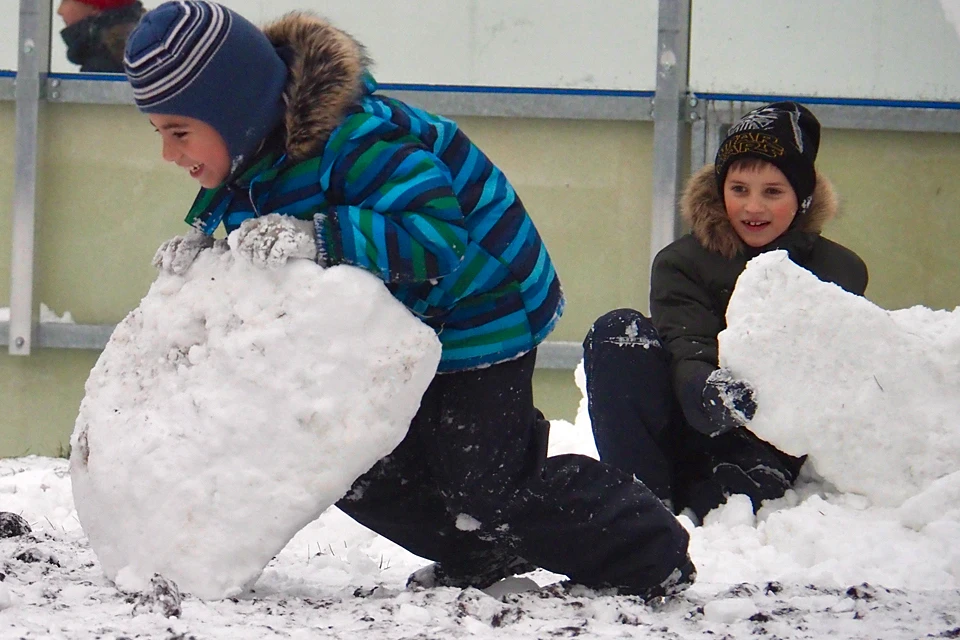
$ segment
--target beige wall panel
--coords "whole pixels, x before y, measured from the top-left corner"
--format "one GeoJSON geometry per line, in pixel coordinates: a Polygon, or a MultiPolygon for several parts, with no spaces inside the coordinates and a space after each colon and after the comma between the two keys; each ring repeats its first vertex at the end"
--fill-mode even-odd
{"type": "Polygon", "coordinates": [[[951,310],[960,305],[960,181],[960,135],[936,134],[862,132],[826,130],[817,166],[834,182],[841,199],[841,216],[827,227],[825,234],[856,251],[867,263],[871,275],[866,296],[882,307],[890,310],[920,305],[951,310]]]}
{"type": "Polygon", "coordinates": [[[160,159],[160,139],[145,116],[131,106],[113,106],[62,104],[47,106],[43,123],[38,188],[36,303],[43,302],[59,313],[69,309],[78,323],[115,323],[138,304],[156,274],[150,260],[162,240],[188,229],[182,220],[196,193],[196,186],[183,171],[160,159]]]}
{"type": "Polygon", "coordinates": [[[10,356],[4,347],[0,354],[0,387],[2,395],[0,406],[0,457],[17,457],[27,455],[59,456],[65,454],[84,393],[84,383],[100,352],[58,349],[34,349],[29,357],[10,356]]]}
{"type": "MultiPolygon", "coordinates": [[[[196,189],[189,179],[159,158],[159,139],[145,117],[129,106],[49,105],[44,107],[41,128],[34,305],[45,303],[58,313],[70,311],[78,323],[115,323],[140,302],[155,274],[149,260],[161,241],[185,228],[182,219],[196,189]]],[[[61,349],[37,349],[28,357],[9,356],[4,348],[0,354],[0,457],[30,454],[57,455],[67,448],[88,373],[100,353],[61,349]]],[[[10,246],[9,242],[12,189],[13,103],[1,103],[0,112],[0,194],[0,306],[8,306],[10,246]]]]}
{"type": "Polygon", "coordinates": [[[504,170],[531,214],[548,247],[560,277],[568,306],[558,327],[549,339],[581,341],[595,318],[616,305],[630,305],[646,310],[650,258],[649,253],[652,194],[652,123],[515,120],[510,121],[462,119],[462,128],[504,170]]]}
{"type": "Polygon", "coordinates": [[[573,422],[577,414],[582,395],[575,383],[573,371],[551,370],[540,369],[535,372],[534,379],[534,396],[535,404],[548,420],[558,419],[573,422]]]}

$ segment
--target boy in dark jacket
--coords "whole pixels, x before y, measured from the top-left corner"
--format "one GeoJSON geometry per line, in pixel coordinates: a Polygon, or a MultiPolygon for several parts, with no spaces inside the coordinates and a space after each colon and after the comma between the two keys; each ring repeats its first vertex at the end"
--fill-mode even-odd
{"type": "Polygon", "coordinates": [[[796,103],[782,101],[754,110],[735,123],[718,151],[715,164],[704,167],[688,181],[680,210],[691,231],[659,252],[652,266],[650,301],[652,322],[633,309],[616,309],[597,320],[584,342],[588,406],[601,459],[633,474],[677,511],[690,508],[699,519],[733,493],[748,494],[756,511],[763,500],[781,497],[795,480],[803,463],[754,436],[747,428],[758,403],[751,383],[718,366],[718,335],[726,326],[726,309],[736,281],[750,259],[766,251],[782,249],[801,267],[860,296],[867,286],[867,267],[854,252],[820,235],[824,224],[837,213],[837,201],[829,181],[813,168],[820,141],[820,124],[809,110],[796,103]]]}
{"type": "Polygon", "coordinates": [[[57,11],[66,26],[60,33],[67,47],[67,57],[71,63],[79,65],[81,72],[99,72],[122,73],[124,48],[127,38],[146,11],[138,0],[61,0],[57,11]]]}
{"type": "Polygon", "coordinates": [[[441,363],[403,442],[359,479],[337,506],[361,523],[435,563],[411,576],[413,584],[484,587],[499,579],[540,565],[590,587],[610,587],[649,598],[684,588],[696,574],[687,554],[688,535],[648,488],[616,468],[582,456],[546,457],[549,424],[532,403],[532,380],[536,347],[554,327],[564,306],[559,282],[545,247],[526,210],[504,175],[451,121],[378,94],[364,50],[352,37],[310,14],[290,14],[261,31],[229,9],[207,1],[166,2],[147,14],[128,41],[125,64],[136,102],[162,136],[163,158],[183,167],[203,186],[187,218],[192,232],[163,244],[154,260],[160,269],[183,273],[222,223],[238,256],[266,269],[295,258],[313,259],[323,267],[349,263],[378,275],[392,294],[438,333],[442,346],[441,363]]]}

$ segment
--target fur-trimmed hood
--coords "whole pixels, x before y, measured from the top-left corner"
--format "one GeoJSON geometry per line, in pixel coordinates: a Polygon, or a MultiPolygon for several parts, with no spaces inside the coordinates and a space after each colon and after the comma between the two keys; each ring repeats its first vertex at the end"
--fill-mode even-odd
{"type": "Polygon", "coordinates": [[[345,111],[361,97],[365,90],[364,75],[371,62],[363,46],[347,33],[334,27],[320,17],[307,12],[293,12],[264,27],[263,32],[285,58],[290,73],[285,91],[286,108],[285,117],[285,146],[289,159],[296,161],[305,159],[328,139],[330,133],[342,122],[345,111]]]}
{"type": "MultiPolygon", "coordinates": [[[[732,258],[745,249],[745,245],[731,225],[715,178],[714,165],[709,163],[693,175],[688,182],[681,200],[681,216],[691,228],[691,232],[702,246],[727,258],[732,258]]],[[[817,182],[809,209],[795,220],[792,229],[819,234],[827,222],[836,216],[839,207],[838,199],[831,183],[824,175],[817,171],[817,182]]]]}

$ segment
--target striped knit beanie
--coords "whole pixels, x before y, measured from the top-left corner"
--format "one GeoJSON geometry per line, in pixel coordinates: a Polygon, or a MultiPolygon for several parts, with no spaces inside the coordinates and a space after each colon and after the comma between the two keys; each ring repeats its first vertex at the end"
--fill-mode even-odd
{"type": "Polygon", "coordinates": [[[252,155],[260,143],[282,120],[284,109],[283,92],[288,72],[285,64],[263,32],[243,17],[221,5],[203,0],[176,0],[166,2],[146,13],[128,38],[124,58],[124,69],[132,87],[136,104],[141,112],[191,117],[209,124],[223,137],[230,155],[232,171],[252,155]]]}

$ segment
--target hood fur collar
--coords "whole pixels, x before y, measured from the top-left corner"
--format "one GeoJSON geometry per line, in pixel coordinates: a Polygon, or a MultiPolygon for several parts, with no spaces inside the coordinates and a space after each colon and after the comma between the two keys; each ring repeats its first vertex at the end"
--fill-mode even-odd
{"type": "Polygon", "coordinates": [[[326,141],[332,131],[340,124],[347,108],[356,102],[364,92],[364,75],[370,63],[364,47],[347,33],[334,27],[316,15],[306,12],[292,12],[263,28],[267,37],[286,59],[289,69],[289,76],[285,92],[286,107],[285,120],[286,151],[289,158],[296,161],[305,159],[326,141]]]}
{"type": "MultiPolygon", "coordinates": [[[[708,164],[693,175],[688,182],[681,200],[681,216],[690,227],[692,233],[702,246],[727,258],[732,258],[745,249],[745,245],[729,222],[721,194],[716,183],[713,164],[708,164]]],[[[820,234],[826,222],[836,216],[838,209],[838,200],[831,182],[817,171],[817,181],[809,210],[796,219],[792,228],[799,231],[820,234]]]]}

